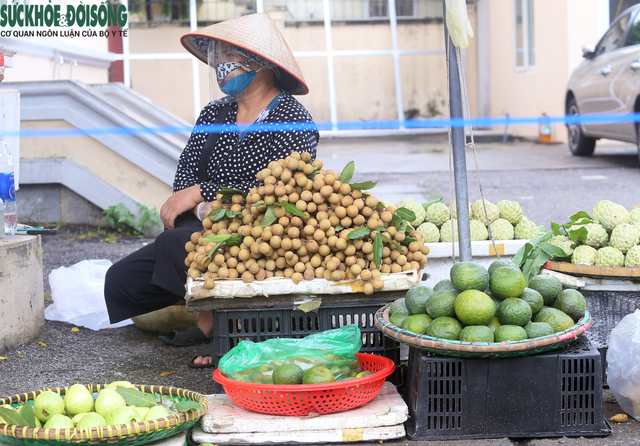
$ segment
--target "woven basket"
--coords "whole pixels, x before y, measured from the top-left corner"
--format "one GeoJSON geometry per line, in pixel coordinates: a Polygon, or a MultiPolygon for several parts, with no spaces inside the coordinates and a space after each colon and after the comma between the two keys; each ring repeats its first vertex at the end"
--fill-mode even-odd
{"type": "MultiPolygon", "coordinates": [[[[164,395],[180,402],[189,400],[197,402],[203,406],[204,410],[193,409],[186,412],[175,413],[163,418],[143,422],[78,429],[54,429],[36,428],[0,423],[0,442],[17,445],[35,446],[48,444],[57,446],[68,445],[86,444],[103,446],[118,444],[124,444],[133,446],[145,444],[173,436],[192,427],[201,416],[205,414],[208,408],[208,400],[206,396],[189,390],[166,386],[157,386],[135,385],[140,391],[154,395],[164,395]]],[[[0,405],[7,404],[15,406],[22,403],[28,402],[32,405],[35,397],[45,390],[50,390],[64,396],[69,387],[61,387],[30,392],[0,399],[0,405]]],[[[105,385],[86,385],[90,392],[99,392],[105,385]]]]}
{"type": "Polygon", "coordinates": [[[389,308],[391,304],[387,304],[376,312],[374,323],[386,336],[415,348],[446,356],[477,358],[496,357],[510,357],[534,355],[563,347],[573,342],[588,329],[591,324],[591,317],[587,310],[584,316],[577,324],[566,330],[547,336],[521,341],[512,341],[497,343],[452,341],[414,333],[400,328],[390,323],[389,318],[389,308]]]}

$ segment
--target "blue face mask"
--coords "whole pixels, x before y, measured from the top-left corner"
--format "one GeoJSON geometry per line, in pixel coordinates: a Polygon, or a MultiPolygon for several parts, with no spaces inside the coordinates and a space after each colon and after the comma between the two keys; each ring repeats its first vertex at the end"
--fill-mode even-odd
{"type": "Polygon", "coordinates": [[[220,64],[216,67],[218,83],[222,92],[228,95],[234,96],[244,91],[255,78],[257,71],[252,70],[248,62],[244,63],[232,62],[226,62],[220,64]]]}

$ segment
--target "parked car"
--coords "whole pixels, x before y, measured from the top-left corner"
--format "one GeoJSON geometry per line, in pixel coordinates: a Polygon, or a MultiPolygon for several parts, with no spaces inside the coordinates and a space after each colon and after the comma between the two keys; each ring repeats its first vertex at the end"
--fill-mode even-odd
{"type": "MultiPolygon", "coordinates": [[[[625,11],[616,19],[597,45],[584,45],[583,54],[585,59],[571,75],[565,100],[566,115],[587,115],[615,113],[619,114],[640,112],[640,5],[635,5],[625,11]]],[[[569,147],[574,156],[592,156],[597,139],[605,138],[638,144],[640,157],[640,123],[636,122],[587,122],[580,124],[567,124],[569,147]]]]}

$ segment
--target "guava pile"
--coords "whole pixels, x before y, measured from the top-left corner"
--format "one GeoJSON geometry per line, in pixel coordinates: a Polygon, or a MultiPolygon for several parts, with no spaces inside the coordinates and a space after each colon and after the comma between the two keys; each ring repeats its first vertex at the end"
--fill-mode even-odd
{"type": "Polygon", "coordinates": [[[107,385],[98,392],[96,397],[85,385],[75,384],[66,389],[63,395],[50,390],[41,391],[32,401],[21,404],[12,405],[6,404],[0,407],[0,423],[12,424],[37,428],[58,429],[81,429],[154,420],[167,417],[174,413],[202,406],[193,401],[177,402],[168,399],[159,401],[152,395],[141,392],[133,385],[126,381],[116,381],[107,385]]]}

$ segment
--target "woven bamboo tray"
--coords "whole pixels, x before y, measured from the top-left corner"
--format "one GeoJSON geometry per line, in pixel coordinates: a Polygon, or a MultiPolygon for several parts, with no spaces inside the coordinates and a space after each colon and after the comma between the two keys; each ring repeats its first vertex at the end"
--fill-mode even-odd
{"type": "Polygon", "coordinates": [[[587,265],[576,264],[565,262],[551,261],[547,261],[543,268],[568,274],[600,278],[610,278],[636,280],[640,280],[640,267],[606,267],[587,265]]]}
{"type": "MultiPolygon", "coordinates": [[[[56,446],[86,444],[93,446],[124,445],[136,446],[156,441],[173,436],[192,427],[208,409],[208,400],[206,396],[189,390],[166,386],[135,385],[142,392],[169,397],[179,402],[189,400],[197,402],[203,406],[204,410],[193,409],[186,412],[179,412],[160,419],[126,424],[80,429],[50,429],[19,426],[0,423],[0,441],[8,444],[32,446],[51,445],[56,446]]],[[[30,392],[0,399],[0,405],[7,404],[14,406],[27,402],[32,404],[36,396],[45,390],[49,390],[64,395],[68,387],[61,387],[30,392]]],[[[85,386],[93,393],[97,392],[106,386],[98,384],[85,386]]]]}
{"type": "Polygon", "coordinates": [[[390,323],[389,318],[389,308],[391,304],[387,304],[376,312],[374,323],[386,336],[415,348],[446,356],[477,358],[529,356],[564,347],[573,342],[588,329],[591,324],[591,317],[587,310],[584,317],[577,324],[566,330],[548,336],[522,341],[513,341],[498,343],[492,343],[452,341],[414,333],[400,328],[390,323]]]}

